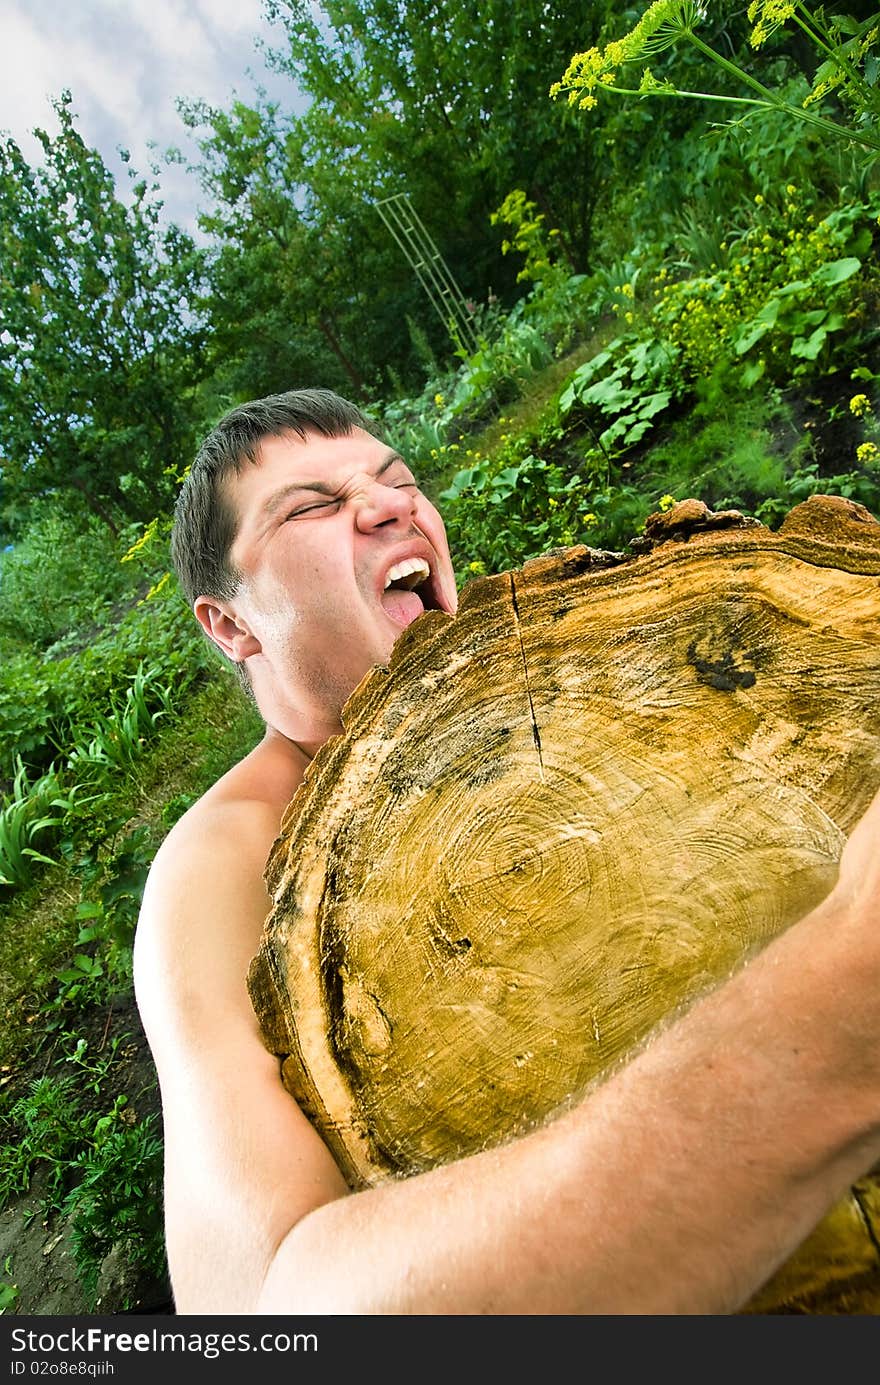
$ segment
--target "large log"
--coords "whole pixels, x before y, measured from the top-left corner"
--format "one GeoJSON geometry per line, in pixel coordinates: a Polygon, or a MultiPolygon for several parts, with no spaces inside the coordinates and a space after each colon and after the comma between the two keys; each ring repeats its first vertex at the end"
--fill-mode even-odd
{"type": "MultiPolygon", "coordinates": [[[[344,732],[321,748],[285,816],[265,871],[274,903],[247,981],[268,1049],[279,1056],[284,1084],[304,1107],[356,1189],[472,1153],[533,1127],[600,1078],[657,1025],[814,906],[832,887],[845,838],[880,785],[880,524],[862,505],[818,495],[793,509],[776,532],[735,512],[714,513],[693,499],[652,517],[627,555],[570,547],[466,586],[457,616],[426,612],[398,640],[387,668],[372,669],[344,708],[344,732]]],[[[872,1313],[880,1311],[880,1174],[859,1182],[745,1310],[758,1313],[872,1313]]]]}

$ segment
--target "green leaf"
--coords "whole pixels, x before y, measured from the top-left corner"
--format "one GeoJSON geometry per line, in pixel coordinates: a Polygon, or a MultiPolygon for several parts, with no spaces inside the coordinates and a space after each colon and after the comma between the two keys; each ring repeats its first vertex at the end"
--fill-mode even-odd
{"type": "Polygon", "coordinates": [[[743,355],[751,349],[770,329],[770,323],[755,319],[739,328],[733,339],[734,349],[738,355],[743,355]]]}
{"type": "Polygon", "coordinates": [[[638,417],[642,419],[649,419],[666,408],[672,396],[670,391],[659,391],[645,397],[638,409],[638,417]]]}
{"type": "Polygon", "coordinates": [[[101,904],[97,902],[82,902],[76,907],[75,916],[78,919],[89,919],[101,917],[103,913],[103,908],[101,904]]]}
{"type": "Polygon", "coordinates": [[[831,286],[843,282],[861,269],[861,260],[854,257],[846,257],[825,264],[815,271],[812,277],[814,283],[824,286],[831,286]]]}
{"type": "Polygon", "coordinates": [[[766,360],[762,357],[747,363],[742,370],[741,377],[742,382],[746,389],[750,388],[762,378],[766,371],[766,360]]]}
{"type": "Polygon", "coordinates": [[[816,328],[809,338],[799,337],[793,341],[790,349],[793,356],[814,361],[821,351],[827,338],[827,331],[824,325],[816,328]]]}

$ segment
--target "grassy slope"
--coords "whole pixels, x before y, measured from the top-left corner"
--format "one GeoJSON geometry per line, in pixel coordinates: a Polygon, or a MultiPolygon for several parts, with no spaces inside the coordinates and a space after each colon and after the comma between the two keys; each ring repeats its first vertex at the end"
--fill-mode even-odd
{"type": "MultiPolygon", "coordinates": [[[[29,889],[16,893],[0,914],[0,1011],[5,1019],[0,1032],[0,1062],[6,1071],[16,1066],[32,1072],[41,1043],[40,1010],[50,1002],[58,988],[55,973],[69,962],[80,926],[74,915],[81,896],[81,883],[66,862],[46,869],[29,889]]],[[[123,811],[130,813],[127,831],[145,824],[155,848],[169,825],[165,806],[176,801],[183,803],[199,795],[256,742],[262,732],[262,723],[232,677],[219,664],[216,676],[201,686],[176,721],[164,727],[138,769],[138,775],[121,788],[123,811]]]]}

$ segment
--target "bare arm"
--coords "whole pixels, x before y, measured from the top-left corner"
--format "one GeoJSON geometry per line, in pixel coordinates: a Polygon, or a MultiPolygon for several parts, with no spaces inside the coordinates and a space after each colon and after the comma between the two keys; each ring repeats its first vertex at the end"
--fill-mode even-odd
{"type": "MultiPolygon", "coordinates": [[[[728,1313],[743,1305],[854,1181],[880,1157],[880,851],[880,794],[844,851],[838,886],[824,903],[643,1048],[640,1054],[570,1111],[525,1138],[441,1169],[348,1197],[326,1150],[281,1087],[274,1064],[255,1048],[256,1035],[230,975],[225,988],[238,1017],[208,1055],[205,1035],[219,1023],[206,1014],[189,1035],[190,1064],[171,1076],[172,1055],[156,1040],[169,1128],[169,1247],[179,1311],[322,1313],[515,1314],[728,1313]],[[197,1223],[237,1285],[239,1307],[232,1305],[216,1275],[191,1269],[198,1257],[197,1223]],[[195,1165],[183,1131],[187,1124],[204,1151],[195,1165]]],[[[253,936],[236,961],[241,970],[255,949],[253,936]]]]}

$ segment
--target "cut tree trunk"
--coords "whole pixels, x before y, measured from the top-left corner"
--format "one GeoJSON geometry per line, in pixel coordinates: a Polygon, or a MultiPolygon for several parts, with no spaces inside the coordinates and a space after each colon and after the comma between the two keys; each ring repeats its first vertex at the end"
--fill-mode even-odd
{"type": "MultiPolygon", "coordinates": [[[[466,586],[457,616],[426,612],[399,638],[387,668],[372,669],[345,706],[344,733],[322,747],[289,807],[265,870],[273,905],[247,982],[267,1047],[281,1058],[283,1083],[307,1111],[354,1188],[431,1168],[532,1129],[603,1075],[666,1018],[815,906],[835,883],[842,844],[880,785],[880,524],[862,505],[817,495],[793,509],[776,532],[734,511],[715,513],[695,499],[653,516],[627,555],[574,546],[466,586]]],[[[851,1313],[880,1312],[880,1170],[859,1182],[744,1312],[851,1313]]]]}

